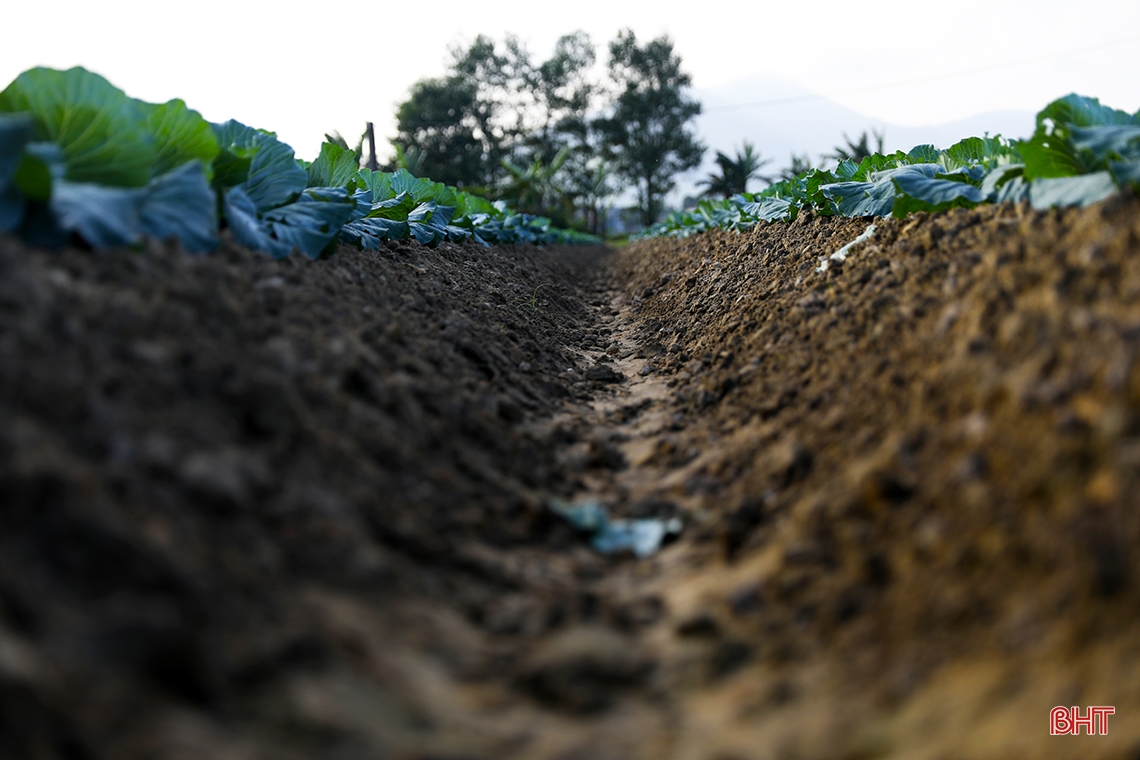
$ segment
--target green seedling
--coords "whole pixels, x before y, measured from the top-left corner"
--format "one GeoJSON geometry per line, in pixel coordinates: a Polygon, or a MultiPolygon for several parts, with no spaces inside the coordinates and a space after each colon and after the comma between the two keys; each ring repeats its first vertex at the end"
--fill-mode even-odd
{"type": "MultiPolygon", "coordinates": [[[[540,284],[534,288],[530,299],[525,299],[525,298],[515,302],[516,305],[525,307],[528,306],[534,311],[538,311],[540,309],[537,294],[540,289],[546,285],[544,284],[540,284]]],[[[541,308],[545,311],[545,306],[541,308]]]]}

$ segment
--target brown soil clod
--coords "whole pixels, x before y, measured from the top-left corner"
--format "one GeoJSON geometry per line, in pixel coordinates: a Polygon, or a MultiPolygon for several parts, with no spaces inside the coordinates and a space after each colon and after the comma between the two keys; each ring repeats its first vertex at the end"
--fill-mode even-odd
{"type": "Polygon", "coordinates": [[[156,243],[144,252],[42,251],[0,238],[0,758],[671,758],[1072,757],[1134,758],[1139,749],[1140,567],[1140,201],[1124,197],[1089,208],[1040,212],[1009,205],[876,222],[875,234],[821,272],[818,263],[866,231],[866,220],[810,217],[745,233],[638,242],[622,250],[394,246],[373,254],[345,250],[328,261],[272,261],[232,246],[201,258],[156,243]],[[682,519],[684,532],[651,558],[599,554],[549,506],[592,501],[618,519],[682,519]],[[1054,705],[1115,705],[1106,737],[1052,738],[1045,728],[1054,705]]]}

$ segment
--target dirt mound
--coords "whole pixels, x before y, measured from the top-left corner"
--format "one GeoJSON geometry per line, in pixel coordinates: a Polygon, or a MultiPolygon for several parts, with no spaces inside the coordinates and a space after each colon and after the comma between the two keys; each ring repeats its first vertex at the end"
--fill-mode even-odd
{"type": "Polygon", "coordinates": [[[810,217],[749,232],[641,242],[609,257],[602,250],[399,246],[373,254],[346,251],[329,261],[273,261],[233,247],[200,259],[158,245],[145,252],[44,252],[0,241],[0,715],[0,756],[19,758],[613,758],[1048,757],[1136,757],[1140,732],[1129,718],[1139,706],[1140,517],[1140,202],[1123,198],[1091,209],[1037,213],[1011,206],[885,221],[842,262],[819,263],[866,230],[866,221],[810,217]],[[684,518],[681,539],[648,560],[597,555],[547,505],[552,501],[596,500],[618,516],[684,518]],[[1115,705],[1107,737],[1049,737],[1048,710],[1055,705],[1115,705]]]}
{"type": "MultiPolygon", "coordinates": [[[[822,272],[819,261],[865,231],[866,221],[806,218],[739,237],[727,234],[644,243],[617,258],[617,275],[635,297],[642,342],[668,348],[658,356],[689,426],[670,446],[696,456],[673,480],[686,484],[707,516],[688,562],[662,578],[666,607],[706,623],[710,663],[733,641],[753,660],[709,695],[692,694],[693,710],[707,717],[705,747],[721,744],[730,757],[922,756],[1023,757],[1071,756],[1073,746],[1047,734],[1049,710],[1056,705],[1115,705],[1119,716],[1139,710],[1140,582],[1140,205],[1133,199],[1092,209],[1038,213],[1010,205],[880,222],[870,241],[822,272]]],[[[1140,732],[1121,717],[1105,738],[1081,739],[1081,756],[1132,757],[1140,750],[1140,732]]]]}
{"type": "MultiPolygon", "coordinates": [[[[328,262],[276,261],[234,247],[202,259],[159,247],[140,253],[41,252],[6,239],[0,249],[0,589],[4,625],[0,674],[0,756],[9,757],[139,757],[175,753],[222,758],[229,740],[268,723],[269,738],[251,741],[274,757],[307,756],[341,744],[357,719],[320,703],[318,682],[326,672],[348,702],[368,669],[389,669],[401,635],[415,640],[415,625],[382,620],[367,640],[392,651],[371,665],[369,647],[336,629],[334,607],[396,615],[400,598],[428,607],[446,597],[451,615],[480,619],[515,573],[499,552],[544,541],[554,524],[544,500],[561,486],[550,445],[516,429],[523,417],[541,415],[588,389],[569,346],[593,339],[589,269],[603,251],[443,246],[435,251],[400,245],[374,255],[351,253],[328,262]]],[[[388,706],[354,707],[365,722],[418,720],[397,672],[373,674],[373,691],[399,693],[388,706]]],[[[375,752],[406,744],[405,730],[384,725],[375,752]]],[[[476,673],[494,666],[469,650],[467,662],[452,665],[476,673]]]]}

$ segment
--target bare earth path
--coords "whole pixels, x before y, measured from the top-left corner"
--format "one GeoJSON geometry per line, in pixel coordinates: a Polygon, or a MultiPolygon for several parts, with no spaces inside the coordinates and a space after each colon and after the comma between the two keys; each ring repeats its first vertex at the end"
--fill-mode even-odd
{"type": "Polygon", "coordinates": [[[1126,198],[1088,209],[1039,213],[1011,206],[878,222],[876,234],[845,261],[818,272],[820,260],[865,231],[866,220],[825,219],[606,250],[396,246],[372,255],[344,250],[328,262],[275,261],[232,247],[200,259],[157,245],[144,252],[42,252],[0,239],[0,758],[486,758],[740,760],[751,758],[1137,758],[1140,745],[1140,203],[1126,198]],[[683,534],[650,559],[599,555],[549,506],[591,500],[622,517],[682,518],[683,534]],[[1047,712],[1055,705],[1115,705],[1107,737],[1049,737],[1047,712]]]}

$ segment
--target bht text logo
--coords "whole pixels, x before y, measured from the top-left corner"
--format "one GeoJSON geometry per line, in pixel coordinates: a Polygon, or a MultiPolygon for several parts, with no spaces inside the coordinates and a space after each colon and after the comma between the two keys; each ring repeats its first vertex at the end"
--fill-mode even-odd
{"type": "Polygon", "coordinates": [[[1058,706],[1052,709],[1050,713],[1050,735],[1079,735],[1080,729],[1084,727],[1087,735],[1107,735],[1108,724],[1108,716],[1115,714],[1115,706],[1090,706],[1087,711],[1087,716],[1081,717],[1079,708],[1074,706],[1069,708],[1058,706]]]}

